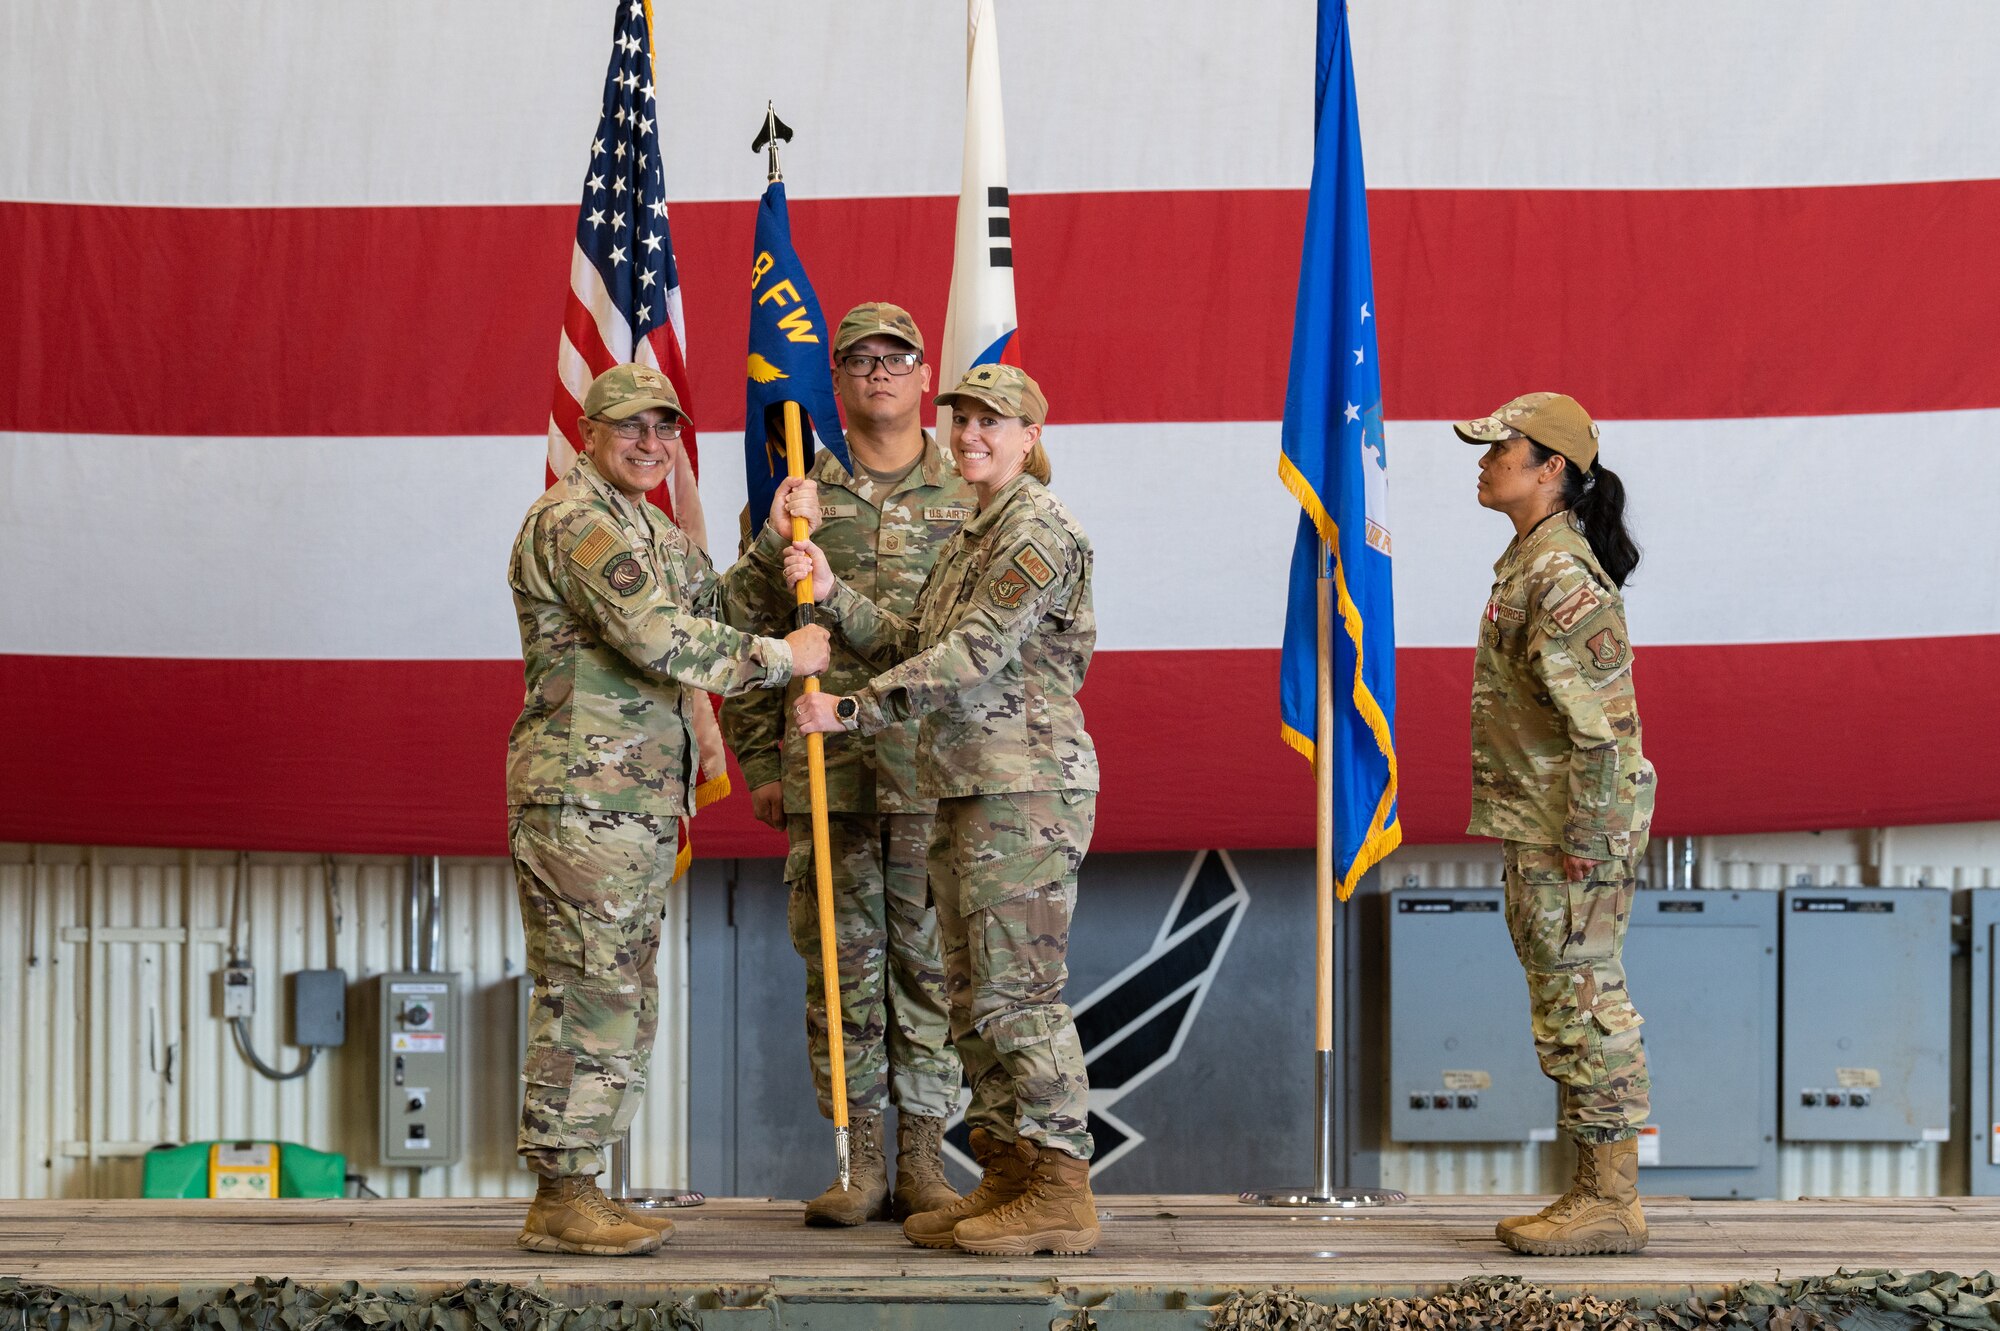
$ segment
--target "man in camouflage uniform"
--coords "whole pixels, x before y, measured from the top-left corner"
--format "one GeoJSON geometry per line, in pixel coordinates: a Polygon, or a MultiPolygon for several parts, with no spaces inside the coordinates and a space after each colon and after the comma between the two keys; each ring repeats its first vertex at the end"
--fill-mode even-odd
{"type": "Polygon", "coordinates": [[[1637,1013],[1629,996],[1620,955],[1655,801],[1654,771],[1644,756],[1632,680],[1632,651],[1620,593],[1600,564],[1575,513],[1557,505],[1563,466],[1587,475],[1597,459],[1597,428],[1572,398],[1542,392],[1517,398],[1488,417],[1456,425],[1460,437],[1490,449],[1482,464],[1481,502],[1513,516],[1518,533],[1495,566],[1495,582],[1482,618],[1472,703],[1473,801],[1468,833],[1502,839],[1507,923],[1530,990],[1533,1033],[1541,1068],[1558,1086],[1561,1131],[1577,1144],[1578,1174],[1570,1191],[1541,1213],[1502,1220],[1497,1236],[1515,1250],[1546,1255],[1633,1251],[1645,1244],[1646,1230],[1637,1195],[1636,1134],[1648,1115],[1650,1087],[1637,1013]],[[1556,455],[1536,465],[1526,439],[1556,455]]]}
{"type": "MultiPolygon", "coordinates": [[[[834,1182],[805,1208],[808,1225],[844,1225],[941,1208],[957,1200],[944,1176],[940,1151],[946,1118],[956,1106],[961,1064],[951,1048],[941,944],[926,863],[935,803],[916,792],[917,722],[913,719],[872,736],[832,735],[824,744],[834,907],[853,1165],[849,1189],[834,1182]],[[897,1109],[897,1169],[892,1203],[884,1157],[882,1116],[891,1102],[897,1109]]],[[[906,310],[872,301],[851,309],[836,330],[833,351],[853,474],[827,449],[815,456],[805,502],[817,501],[819,543],[844,583],[892,613],[908,616],[942,546],[974,512],[972,493],[919,421],[932,382],[919,330],[906,310]]],[[[830,1062],[804,740],[786,728],[787,710],[776,693],[752,693],[724,706],[723,733],[740,760],[758,817],[790,833],[788,926],[796,950],[806,963],[806,1023],[811,1063],[821,1114],[832,1117],[830,1062]]],[[[746,631],[773,632],[792,621],[795,601],[778,576],[779,561],[792,536],[788,520],[781,528],[766,522],[726,581],[725,618],[746,631]]],[[[823,687],[837,693],[865,684],[871,673],[852,651],[837,643],[823,687]]]]}
{"type": "Polygon", "coordinates": [[[523,642],[527,694],[509,741],[510,840],[526,936],[526,965],[534,982],[518,1150],[540,1181],[519,1244],[540,1251],[624,1255],[657,1249],[672,1226],[621,1211],[597,1189],[601,1146],[624,1134],[638,1111],[659,1016],[654,964],[682,818],[692,815],[697,763],[692,721],[700,690],[729,694],[782,687],[796,674],[823,670],[828,654],[824,630],[803,628],[782,640],[746,635],[715,620],[721,584],[706,555],[644,497],[673,472],[683,415],[670,383],[651,367],[624,364],[599,375],[583,399],[584,454],[527,512],[508,569],[523,642]]]}
{"type": "Polygon", "coordinates": [[[978,497],[979,513],[948,543],[909,616],[892,614],[830,574],[811,543],[786,553],[786,577],[795,582],[807,568],[842,636],[879,675],[847,695],[803,695],[793,703],[802,730],[874,734],[921,716],[917,769],[919,793],[939,800],[929,859],[946,949],[953,1036],[973,1091],[966,1117],[984,1174],[977,1190],[954,1206],[910,1216],[903,1231],[918,1246],[1000,1254],[1088,1252],[1100,1235],[1089,1180],[1088,1079],[1071,1011],[1061,1000],[1078,871],[1093,832],[1099,766],[1077,697],[1095,645],[1091,544],[1072,515],[1051,492],[1039,434],[1048,406],[1035,382],[1013,365],[981,365],[938,401],[954,411],[954,453],[978,497]]]}

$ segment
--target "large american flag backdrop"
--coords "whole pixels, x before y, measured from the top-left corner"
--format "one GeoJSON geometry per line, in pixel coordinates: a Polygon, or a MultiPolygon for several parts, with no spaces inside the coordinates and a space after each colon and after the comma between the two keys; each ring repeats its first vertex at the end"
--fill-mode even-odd
{"type": "MultiPolygon", "coordinates": [[[[611,4],[121,4],[23,0],[0,12],[0,617],[0,839],[490,855],[503,849],[502,752],[522,683],[503,565],[519,517],[543,485],[552,353],[578,233],[577,176],[602,106],[611,4]]],[[[1988,73],[2000,9],[1970,0],[1888,10],[1850,0],[1683,3],[1358,1],[1351,7],[1369,182],[1397,569],[1403,819],[1411,842],[1451,840],[1465,820],[1471,642],[1506,524],[1473,505],[1473,453],[1443,426],[1534,388],[1574,392],[1604,423],[1605,460],[1626,478],[1647,560],[1628,595],[1662,831],[1714,832],[2000,818],[2000,451],[2000,109],[1988,73]]],[[[1015,275],[1031,368],[1051,396],[1055,485],[1095,539],[1102,641],[1084,697],[1104,762],[1099,848],[1307,845],[1312,833],[1308,770],[1276,738],[1277,652],[1294,507],[1273,472],[1311,144],[1311,2],[1002,0],[1015,275]]],[[[701,427],[740,429],[745,262],[764,165],[747,150],[769,98],[799,133],[785,160],[797,239],[828,309],[891,297],[941,335],[960,165],[964,9],[860,0],[837,6],[658,3],[658,127],[701,427]]],[[[739,795],[700,816],[703,855],[777,852],[739,795]]],[[[711,457],[707,512],[734,515],[742,477],[711,457]]],[[[727,560],[735,524],[717,519],[712,547],[727,560]]]]}

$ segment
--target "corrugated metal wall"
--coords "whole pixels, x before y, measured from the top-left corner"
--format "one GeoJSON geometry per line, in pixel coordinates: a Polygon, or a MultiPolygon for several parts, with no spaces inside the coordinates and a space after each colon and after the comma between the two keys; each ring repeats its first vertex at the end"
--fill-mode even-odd
{"type": "MultiPolygon", "coordinates": [[[[384,1195],[504,1195],[532,1191],[512,1152],[518,1102],[518,987],[523,943],[510,868],[500,860],[445,861],[439,968],[465,976],[468,1005],[466,1148],[459,1165],[417,1173],[376,1163],[370,1034],[358,1025],[359,981],[403,967],[408,861],[397,859],[323,861],[316,857],[0,846],[0,1002],[8,1013],[0,1034],[0,1197],[136,1196],[140,1191],[141,1155],[155,1143],[235,1137],[274,1138],[339,1152],[384,1195]],[[253,1045],[267,1063],[289,1069],[301,1054],[283,1042],[284,975],[303,968],[341,966],[350,979],[349,1040],[302,1079],[277,1084],[256,1073],[237,1051],[220,1012],[219,972],[230,949],[232,931],[258,973],[253,1045]]],[[[660,966],[665,1018],[643,1119],[634,1127],[634,1182],[670,1187],[684,1177],[685,1062],[685,896],[677,891],[670,905],[660,966]]]]}
{"type": "MultiPolygon", "coordinates": [[[[233,928],[259,974],[254,1040],[265,1061],[291,1066],[299,1052],[281,1043],[284,974],[306,967],[342,966],[352,983],[403,966],[407,860],[345,858],[331,867],[317,857],[0,845],[0,1044],[0,1197],[137,1195],[141,1153],[156,1143],[238,1136],[274,1137],[341,1152],[385,1195],[520,1195],[529,1188],[513,1157],[518,1061],[517,986],[523,951],[510,870],[503,861],[446,861],[441,967],[467,976],[471,1024],[466,1154],[460,1165],[415,1176],[377,1164],[367,1032],[353,1028],[348,1044],[302,1080],[278,1084],[256,1075],[232,1045],[217,991],[233,928]],[[240,874],[243,910],[231,921],[240,874]]],[[[1975,826],[1705,839],[1696,842],[1702,886],[1773,890],[1800,881],[1870,885],[2000,886],[2000,823],[1975,826]]],[[[644,1116],[634,1132],[634,1182],[676,1186],[685,1180],[687,901],[676,889],[660,960],[665,1017],[644,1116]]],[[[1783,1145],[1780,1195],[1926,1195],[1963,1189],[1958,1145],[1783,1145]]],[[[1559,1147],[1384,1145],[1384,1183],[1415,1193],[1537,1193],[1557,1189],[1568,1164],[1559,1147]]],[[[1490,847],[1407,848],[1384,866],[1390,882],[1441,886],[1495,886],[1500,862],[1490,847]]]]}
{"type": "MultiPolygon", "coordinates": [[[[1703,887],[1776,890],[1801,883],[1968,888],[2000,886],[2000,824],[1987,824],[1694,839],[1696,884],[1703,887]]],[[[1963,1144],[1830,1143],[1780,1143],[1780,1196],[1921,1196],[1964,1191],[1963,1144]]],[[[1437,1145],[1382,1143],[1384,1184],[1415,1194],[1488,1193],[1536,1194],[1561,1190],[1571,1163],[1567,1148],[1553,1145],[1437,1145]]],[[[1499,887],[1501,862],[1496,848],[1484,846],[1414,847],[1398,851],[1382,866],[1387,883],[1443,887],[1499,887]]],[[[1655,882],[1665,874],[1666,843],[1655,843],[1647,872],[1655,882]]]]}

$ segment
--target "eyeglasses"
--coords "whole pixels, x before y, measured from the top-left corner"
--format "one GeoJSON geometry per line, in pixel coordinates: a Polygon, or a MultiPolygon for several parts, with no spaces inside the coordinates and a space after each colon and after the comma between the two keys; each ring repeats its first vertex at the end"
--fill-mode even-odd
{"type": "Polygon", "coordinates": [[[878,363],[891,375],[902,376],[910,374],[921,362],[921,354],[916,352],[900,352],[877,355],[853,353],[842,356],[839,362],[843,372],[853,377],[869,377],[878,363]]]}
{"type": "MultiPolygon", "coordinates": [[[[636,442],[644,437],[649,427],[643,422],[629,419],[605,423],[618,438],[627,442],[636,442]]],[[[654,435],[662,442],[671,442],[680,438],[683,427],[679,419],[655,422],[650,428],[654,435]]]]}

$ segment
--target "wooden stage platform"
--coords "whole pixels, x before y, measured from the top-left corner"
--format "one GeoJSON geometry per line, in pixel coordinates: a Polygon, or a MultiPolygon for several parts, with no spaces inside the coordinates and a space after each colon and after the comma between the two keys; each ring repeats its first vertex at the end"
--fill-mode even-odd
{"type": "Polygon", "coordinates": [[[1368,1212],[1307,1213],[1250,1207],[1220,1196],[1105,1196],[1103,1245],[1086,1257],[1019,1259],[918,1251],[887,1222],[849,1230],[805,1229],[797,1202],[724,1198],[674,1214],[679,1232],[658,1254],[628,1259],[562,1258],[524,1252],[512,1244],[525,1203],[501,1199],[271,1202],[0,1201],[0,1274],[93,1297],[124,1295],[197,1297],[262,1275],[320,1287],[344,1282],[426,1298],[469,1280],[534,1284],[566,1304],[675,1300],[713,1311],[701,1325],[1052,1325],[1063,1309],[1096,1308],[1089,1325],[1207,1325],[1204,1311],[1231,1293],[1283,1286],[1326,1302],[1428,1294],[1471,1276],[1508,1273],[1552,1290],[1656,1302],[1722,1297],[1741,1282],[1786,1280],[1856,1268],[1938,1269],[1970,1275],[2000,1264],[2000,1199],[1821,1200],[1728,1203],[1664,1199],[1648,1204],[1652,1244],[1642,1255],[1586,1259],[1538,1259],[1512,1254],[1493,1241],[1493,1220],[1523,1207],[1518,1198],[1435,1198],[1368,1212]],[[878,1319],[722,1316],[783,1307],[903,1310],[878,1319]],[[948,1303],[967,1314],[936,1321],[948,1303]]]}

